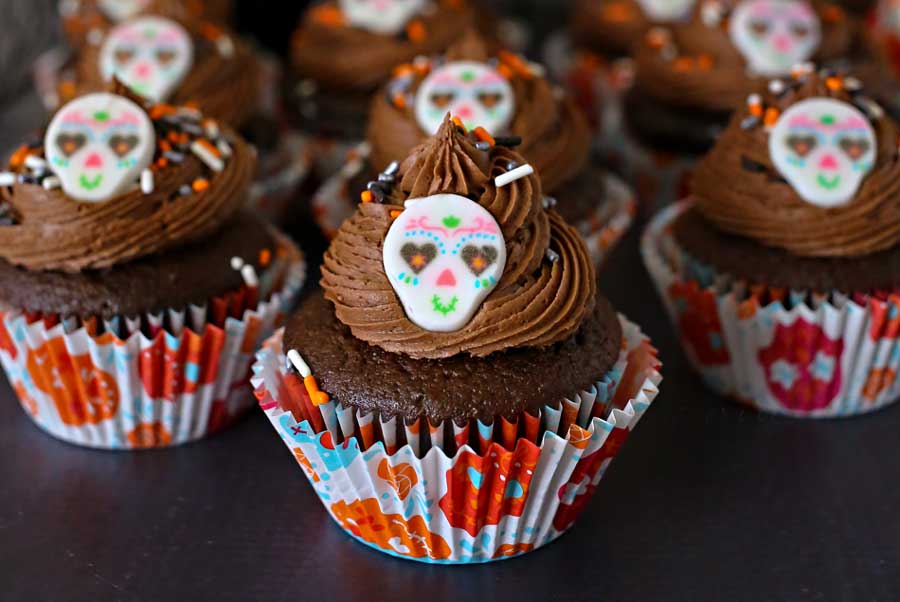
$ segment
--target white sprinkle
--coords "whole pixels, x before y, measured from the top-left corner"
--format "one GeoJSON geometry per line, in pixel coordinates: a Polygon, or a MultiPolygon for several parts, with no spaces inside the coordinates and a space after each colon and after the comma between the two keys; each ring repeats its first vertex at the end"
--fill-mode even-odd
{"type": "Polygon", "coordinates": [[[430,65],[430,60],[427,56],[423,55],[418,55],[413,58],[412,65],[419,67],[424,67],[430,65]]]}
{"type": "Polygon", "coordinates": [[[30,170],[35,171],[46,169],[47,164],[45,160],[36,155],[28,155],[25,159],[25,166],[29,168],[30,170]]]}
{"type": "Polygon", "coordinates": [[[233,256],[230,261],[231,268],[235,270],[241,270],[244,265],[243,259],[237,256],[233,256]]]}
{"type": "Polygon", "coordinates": [[[528,65],[531,72],[535,77],[542,78],[546,77],[546,71],[545,67],[541,64],[536,62],[529,62],[528,65]]]}
{"type": "Polygon", "coordinates": [[[140,180],[140,184],[141,190],[145,195],[150,194],[154,191],[155,187],[154,175],[151,169],[145,168],[141,173],[140,180]]]}
{"type": "Polygon", "coordinates": [[[777,95],[782,93],[785,89],[785,85],[783,81],[779,79],[769,81],[768,88],[770,92],[777,95]]]}
{"type": "Polygon", "coordinates": [[[310,369],[300,354],[296,350],[292,349],[287,352],[288,359],[297,371],[300,373],[301,377],[305,378],[311,375],[311,371],[310,369]]]}
{"type": "Polygon", "coordinates": [[[220,131],[217,123],[213,120],[208,120],[205,125],[205,132],[207,137],[211,139],[215,139],[219,137],[220,131]]]}
{"type": "Polygon", "coordinates": [[[722,17],[722,6],[717,2],[705,2],[701,9],[701,21],[708,27],[715,27],[720,24],[722,17]]]}
{"type": "Polygon", "coordinates": [[[854,77],[846,77],[844,80],[844,85],[845,89],[851,92],[858,91],[862,88],[862,82],[858,79],[854,77]]]}
{"type": "Polygon", "coordinates": [[[16,181],[16,174],[11,172],[0,172],[0,187],[4,187],[13,186],[16,181]]]}
{"type": "Polygon", "coordinates": [[[495,178],[495,186],[499,188],[534,173],[534,169],[531,165],[526,163],[508,172],[501,174],[495,178]]]}
{"type": "Polygon", "coordinates": [[[234,45],[230,37],[231,36],[224,35],[217,38],[216,43],[217,48],[220,54],[224,57],[229,58],[233,56],[234,52],[234,45]]]}
{"type": "Polygon", "coordinates": [[[220,139],[217,143],[217,147],[223,157],[228,158],[232,157],[232,150],[230,145],[224,139],[220,139]]]}
{"type": "Polygon", "coordinates": [[[182,106],[177,109],[176,114],[179,116],[184,117],[198,121],[202,118],[202,113],[197,109],[190,107],[182,106]]]}
{"type": "Polygon", "coordinates": [[[247,286],[253,288],[258,287],[259,283],[258,277],[254,267],[252,264],[247,263],[240,269],[240,273],[244,281],[247,286]]]}
{"type": "Polygon", "coordinates": [[[98,28],[92,28],[88,33],[86,39],[91,45],[98,46],[103,42],[104,36],[103,31],[98,28]]]}
{"type": "Polygon", "coordinates": [[[792,68],[792,74],[796,74],[796,76],[802,76],[807,75],[815,71],[815,67],[814,63],[810,62],[804,62],[794,65],[792,68]]]}
{"type": "Polygon", "coordinates": [[[224,167],[223,161],[204,146],[199,143],[199,141],[194,141],[190,147],[191,151],[212,170],[218,172],[222,171],[224,167]]]}
{"type": "Polygon", "coordinates": [[[316,93],[318,89],[318,85],[313,79],[304,78],[297,84],[296,89],[297,93],[302,97],[308,97],[312,96],[316,93]]]}
{"type": "Polygon", "coordinates": [[[45,190],[51,190],[59,188],[61,185],[59,178],[55,176],[49,176],[42,179],[41,184],[45,190]]]}

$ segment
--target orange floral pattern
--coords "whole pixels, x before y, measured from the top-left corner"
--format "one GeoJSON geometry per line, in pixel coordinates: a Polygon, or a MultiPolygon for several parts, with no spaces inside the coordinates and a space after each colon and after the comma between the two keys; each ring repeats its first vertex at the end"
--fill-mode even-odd
{"type": "Polygon", "coordinates": [[[870,402],[876,401],[878,397],[895,383],[897,376],[897,372],[889,368],[872,369],[867,378],[862,391],[863,398],[870,402]]]}
{"type": "Polygon", "coordinates": [[[300,447],[294,447],[293,451],[296,460],[308,477],[313,483],[318,483],[321,479],[314,469],[311,463],[300,447]]]}
{"type": "Polygon", "coordinates": [[[131,447],[135,449],[145,449],[168,446],[172,444],[172,436],[159,421],[152,423],[144,423],[140,424],[134,429],[127,433],[127,439],[131,447]]]}
{"type": "Polygon", "coordinates": [[[702,290],[696,281],[676,282],[671,285],[669,292],[677,307],[679,329],[688,346],[692,349],[697,360],[703,365],[720,365],[729,363],[730,359],[725,343],[722,326],[720,322],[715,297],[710,291],[702,290]]]}
{"type": "Polygon", "coordinates": [[[378,466],[377,475],[388,483],[397,493],[401,500],[405,500],[408,496],[413,488],[418,482],[418,477],[413,467],[407,463],[401,463],[394,467],[391,466],[387,459],[382,459],[378,466]]]}
{"type": "Polygon", "coordinates": [[[18,352],[13,340],[4,322],[4,314],[0,313],[0,350],[5,351],[15,360],[18,356],[18,352]]]}
{"type": "Polygon", "coordinates": [[[212,383],[216,378],[218,367],[218,359],[224,342],[225,334],[221,329],[208,327],[202,337],[186,329],[179,338],[168,336],[162,331],[157,335],[150,346],[141,351],[138,366],[140,376],[147,394],[152,398],[174,401],[177,396],[196,392],[200,385],[212,383]]]}

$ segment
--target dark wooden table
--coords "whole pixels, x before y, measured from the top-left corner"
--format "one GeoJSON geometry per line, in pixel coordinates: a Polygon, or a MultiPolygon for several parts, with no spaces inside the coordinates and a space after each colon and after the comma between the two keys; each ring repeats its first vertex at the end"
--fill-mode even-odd
{"type": "Polygon", "coordinates": [[[636,600],[797,601],[808,600],[887,601],[900,599],[900,407],[857,420],[808,422],[762,416],[721,402],[702,388],[680,351],[637,256],[637,232],[632,232],[603,276],[603,290],[653,337],[665,363],[662,393],[607,474],[595,500],[575,528],[558,542],[522,558],[469,568],[428,566],[386,557],[349,539],[331,522],[294,461],[260,412],[215,438],[175,450],[127,454],[87,451],[53,440],[32,426],[3,384],[0,423],[0,599],[9,601],[192,600],[238,601],[449,600],[636,600]]]}

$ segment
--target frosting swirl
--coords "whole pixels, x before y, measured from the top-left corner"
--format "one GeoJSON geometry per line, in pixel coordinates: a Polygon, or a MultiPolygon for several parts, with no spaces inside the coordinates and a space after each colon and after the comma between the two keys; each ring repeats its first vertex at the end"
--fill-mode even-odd
{"type": "Polygon", "coordinates": [[[448,118],[437,134],[416,148],[400,167],[399,184],[384,204],[365,203],[343,224],[325,255],[321,282],[327,298],[334,303],[337,318],[351,329],[356,337],[387,350],[417,358],[442,358],[464,353],[479,357],[512,348],[549,346],[573,335],[594,306],[596,294],[595,273],[587,248],[575,229],[567,225],[556,212],[543,210],[540,179],[533,174],[498,188],[492,178],[504,172],[509,161],[525,162],[517,153],[497,145],[488,152],[480,151],[448,118]],[[456,193],[475,200],[495,217],[507,244],[506,266],[498,285],[463,329],[453,332],[433,332],[422,330],[408,319],[383,269],[381,245],[392,222],[392,212],[402,211],[405,199],[441,193],[456,193]],[[558,256],[554,262],[544,259],[549,248],[558,256]]]}
{"type": "MultiPolygon", "coordinates": [[[[748,72],[748,63],[734,44],[728,30],[728,14],[723,14],[714,19],[704,13],[704,7],[712,3],[707,0],[698,6],[690,22],[650,30],[635,50],[635,89],[657,100],[672,106],[717,111],[729,111],[742,102],[747,95],[762,85],[765,80],[748,72]]],[[[828,3],[812,4],[821,22],[821,41],[814,55],[815,61],[826,62],[845,57],[852,47],[855,28],[849,16],[837,5],[828,3]]]]}
{"type": "MultiPolygon", "coordinates": [[[[0,198],[13,223],[0,226],[0,256],[11,263],[32,270],[56,270],[70,272],[109,267],[144,256],[169,250],[210,235],[231,217],[243,204],[255,170],[255,153],[235,132],[225,129],[222,137],[228,140],[231,154],[222,172],[214,172],[186,147],[190,144],[172,143],[183,157],[179,162],[169,161],[161,148],[157,148],[154,163],[154,190],[147,195],[138,187],[110,201],[102,203],[80,203],[68,197],[61,188],[46,188],[29,174],[23,160],[25,156],[44,157],[43,148],[22,147],[10,160],[10,170],[20,175],[14,185],[0,189],[0,198]]],[[[157,140],[166,140],[166,134],[172,131],[171,114],[167,111],[158,115],[151,109],[157,140]]]]}
{"type": "MultiPolygon", "coordinates": [[[[500,64],[511,77],[509,82],[514,94],[516,109],[508,129],[523,138],[518,152],[529,160],[540,174],[543,186],[549,191],[554,191],[581,171],[588,159],[591,136],[586,120],[571,98],[559,94],[558,90],[518,56],[502,50],[498,55],[500,64]]],[[[417,121],[412,101],[404,99],[415,97],[427,74],[421,61],[416,66],[408,65],[400,68],[401,75],[373,99],[368,129],[368,136],[373,164],[379,170],[385,168],[391,161],[404,156],[427,136],[417,121]],[[391,94],[394,84],[402,78],[410,78],[403,102],[398,102],[391,94]]],[[[466,36],[451,47],[444,58],[449,61],[473,61],[485,63],[492,57],[487,45],[476,33],[469,31],[466,36]]]]}
{"type": "Polygon", "coordinates": [[[738,111],[714,148],[697,166],[693,183],[693,197],[701,214],[722,231],[753,239],[766,245],[783,248],[799,256],[830,257],[850,257],[867,255],[896,246],[900,241],[900,166],[897,160],[898,125],[857,91],[858,81],[834,75],[821,76],[811,73],[789,83],[781,94],[769,92],[762,99],[763,105],[776,114],[805,99],[820,97],[838,100],[857,106],[867,114],[875,134],[877,159],[850,202],[842,206],[824,207],[804,201],[792,185],[783,179],[770,155],[767,127],[753,125],[753,107],[745,106],[738,111]]]}
{"type": "Polygon", "coordinates": [[[637,41],[653,24],[636,0],[578,0],[575,5],[571,25],[572,35],[578,45],[589,49],[604,55],[621,56],[629,55],[637,41]]]}

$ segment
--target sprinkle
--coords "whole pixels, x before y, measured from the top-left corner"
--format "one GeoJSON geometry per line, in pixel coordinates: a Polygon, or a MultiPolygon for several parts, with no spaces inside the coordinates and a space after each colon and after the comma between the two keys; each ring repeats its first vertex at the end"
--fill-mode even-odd
{"type": "Polygon", "coordinates": [[[188,196],[192,194],[192,190],[191,186],[184,184],[186,185],[182,185],[179,189],[179,194],[182,196],[188,196]]]}
{"type": "Polygon", "coordinates": [[[409,23],[406,28],[407,36],[411,42],[419,43],[424,42],[427,36],[427,31],[421,20],[414,20],[409,23]]]}
{"type": "Polygon", "coordinates": [[[271,260],[271,251],[267,248],[265,248],[259,251],[259,262],[262,267],[268,266],[271,260]]]}
{"type": "Polygon", "coordinates": [[[490,134],[487,130],[480,126],[477,126],[473,131],[473,133],[479,141],[488,142],[492,146],[496,143],[494,138],[490,134]]]}
{"type": "Polygon", "coordinates": [[[60,187],[61,183],[58,177],[54,176],[44,177],[41,183],[45,190],[52,190],[60,187]]]}
{"type": "Polygon", "coordinates": [[[777,108],[773,107],[768,107],[764,113],[763,122],[766,128],[770,128],[774,126],[780,116],[780,112],[777,108]]]}
{"type": "Polygon", "coordinates": [[[317,407],[329,403],[329,396],[320,390],[314,377],[310,375],[305,377],[304,378],[304,385],[313,405],[317,407]]]}
{"type": "Polygon", "coordinates": [[[361,193],[361,201],[365,203],[373,202],[374,201],[374,197],[373,193],[369,190],[366,190],[361,193]]]}
{"type": "Polygon", "coordinates": [[[203,178],[196,178],[192,184],[193,191],[199,193],[204,191],[209,188],[209,181],[203,178]]]}
{"type": "Polygon", "coordinates": [[[770,81],[768,85],[768,89],[772,94],[779,95],[783,93],[787,89],[783,81],[779,79],[775,79],[770,81]]]}
{"type": "Polygon", "coordinates": [[[16,174],[12,172],[0,172],[0,187],[5,187],[14,186],[16,179],[16,174]]]}
{"type": "Polygon", "coordinates": [[[306,377],[311,376],[311,371],[302,356],[296,350],[292,349],[287,352],[287,358],[300,375],[305,379],[306,377]]]}
{"type": "Polygon", "coordinates": [[[827,88],[832,92],[837,92],[841,90],[843,83],[841,78],[836,76],[830,76],[825,79],[825,83],[827,88]]]}
{"type": "Polygon", "coordinates": [[[154,191],[155,186],[153,170],[146,168],[142,170],[140,178],[140,186],[141,190],[145,195],[150,194],[154,191]]]}
{"type": "Polygon", "coordinates": [[[862,88],[862,82],[858,79],[854,77],[846,77],[844,80],[844,89],[851,93],[860,91],[862,88]]]}
{"type": "Polygon", "coordinates": [[[815,71],[815,65],[811,62],[805,62],[795,65],[791,70],[791,76],[795,79],[801,79],[815,71]]]}
{"type": "Polygon", "coordinates": [[[495,145],[511,148],[519,146],[522,142],[522,138],[518,136],[511,136],[507,137],[495,137],[495,145]]]}
{"type": "Polygon", "coordinates": [[[19,168],[24,164],[25,160],[29,155],[29,149],[27,145],[21,145],[11,156],[9,162],[11,167],[15,169],[19,168]]]}
{"type": "Polygon", "coordinates": [[[399,162],[395,160],[391,162],[387,168],[382,172],[387,175],[395,175],[399,170],[399,166],[400,166],[399,162]]]}
{"type": "Polygon", "coordinates": [[[458,128],[462,129],[463,133],[467,131],[461,119],[457,116],[452,116],[451,120],[458,128]]]}
{"type": "Polygon", "coordinates": [[[520,165],[517,161],[511,160],[509,161],[508,161],[506,165],[506,169],[507,171],[511,171],[515,169],[520,165]]]}
{"type": "Polygon", "coordinates": [[[19,183],[30,184],[34,184],[38,183],[38,179],[32,175],[22,174],[17,175],[17,180],[19,183]]]}
{"type": "Polygon", "coordinates": [[[299,96],[307,98],[315,95],[318,90],[318,85],[313,79],[304,78],[299,81],[295,89],[299,96]]]}
{"type": "Polygon", "coordinates": [[[757,94],[751,94],[747,99],[747,103],[750,113],[755,117],[760,118],[763,114],[763,110],[761,97],[757,94]]]}
{"type": "Polygon", "coordinates": [[[225,139],[219,139],[216,146],[222,156],[229,159],[232,155],[232,151],[231,147],[225,139]]]}
{"type": "Polygon", "coordinates": [[[244,265],[244,261],[241,257],[237,256],[233,256],[230,261],[230,265],[232,269],[237,271],[241,270],[244,265]]]}
{"type": "Polygon", "coordinates": [[[553,250],[548,248],[545,254],[546,259],[552,263],[557,263],[560,258],[558,253],[553,250]]]}
{"type": "Polygon", "coordinates": [[[704,25],[708,27],[716,27],[720,24],[722,17],[722,6],[717,2],[705,2],[701,9],[701,19],[704,25]]]}
{"type": "Polygon", "coordinates": [[[884,116],[884,112],[879,104],[867,97],[857,96],[854,100],[854,104],[861,110],[866,113],[871,121],[879,120],[884,116]]]}
{"type": "Polygon", "coordinates": [[[699,55],[696,60],[697,65],[700,69],[704,71],[708,71],[712,69],[714,65],[714,60],[712,56],[708,54],[704,53],[699,55]]]}
{"type": "Polygon", "coordinates": [[[383,173],[378,174],[378,181],[384,183],[388,184],[392,184],[395,180],[395,176],[391,174],[383,173]]]}
{"type": "Polygon", "coordinates": [[[89,44],[95,46],[99,46],[103,42],[104,36],[103,32],[98,28],[92,28],[88,33],[86,38],[89,44]]]}
{"type": "Polygon", "coordinates": [[[183,162],[185,155],[182,153],[174,151],[167,151],[162,154],[166,159],[174,163],[179,164],[183,162]]]}
{"type": "Polygon", "coordinates": [[[217,139],[220,134],[220,130],[217,123],[213,120],[206,120],[204,124],[205,135],[211,139],[217,139]]]}
{"type": "Polygon", "coordinates": [[[222,171],[224,167],[223,161],[213,152],[213,147],[207,142],[203,140],[195,140],[190,147],[191,151],[212,170],[218,172],[222,171]]]}
{"type": "Polygon", "coordinates": [[[753,115],[749,115],[742,120],[740,124],[741,128],[746,130],[755,127],[759,124],[759,118],[753,115]]]}
{"type": "Polygon", "coordinates": [[[27,155],[24,162],[25,166],[33,171],[45,170],[47,166],[46,161],[36,155],[27,155]]]}
{"type": "Polygon", "coordinates": [[[495,186],[499,188],[504,186],[519,179],[534,173],[534,169],[531,165],[527,163],[500,175],[495,178],[495,186]]]}
{"type": "Polygon", "coordinates": [[[259,283],[257,274],[253,265],[249,263],[245,263],[240,269],[240,273],[246,285],[251,288],[258,287],[259,283]]]}
{"type": "Polygon", "coordinates": [[[646,33],[645,40],[648,46],[654,49],[660,50],[670,41],[670,34],[668,30],[661,27],[653,27],[646,33]]]}
{"type": "Polygon", "coordinates": [[[397,210],[393,210],[389,212],[392,219],[395,219],[401,215],[402,211],[397,210]]]}
{"type": "Polygon", "coordinates": [[[546,210],[556,207],[558,202],[556,198],[551,196],[544,196],[542,202],[543,208],[546,210]]]}
{"type": "Polygon", "coordinates": [[[178,116],[182,117],[198,122],[202,119],[203,115],[199,110],[191,106],[185,105],[177,108],[175,111],[178,116]]]}
{"type": "Polygon", "coordinates": [[[486,141],[480,141],[475,143],[475,147],[479,150],[485,152],[489,151],[492,148],[490,143],[486,141]]]}
{"type": "Polygon", "coordinates": [[[222,35],[215,40],[217,49],[222,56],[226,58],[231,58],[234,54],[235,47],[229,35],[222,35]]]}
{"type": "Polygon", "coordinates": [[[393,105],[395,107],[402,110],[407,106],[407,103],[405,95],[399,92],[396,93],[391,96],[391,102],[393,105]]]}

